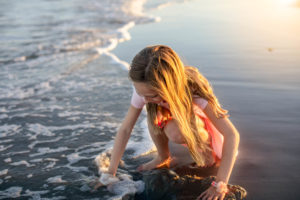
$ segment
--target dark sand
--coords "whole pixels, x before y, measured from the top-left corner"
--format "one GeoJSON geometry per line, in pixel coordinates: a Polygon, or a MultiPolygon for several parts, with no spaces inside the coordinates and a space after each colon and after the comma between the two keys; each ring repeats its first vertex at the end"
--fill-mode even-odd
{"type": "Polygon", "coordinates": [[[174,48],[188,65],[197,66],[212,84],[221,103],[231,114],[230,118],[240,132],[241,139],[238,158],[235,165],[229,183],[243,186],[248,192],[248,199],[262,200],[271,199],[286,199],[293,200],[300,199],[299,185],[300,185],[299,161],[300,117],[300,67],[300,28],[294,24],[300,21],[300,10],[293,16],[281,16],[274,10],[266,6],[266,13],[261,6],[255,7],[255,3],[245,6],[231,2],[225,5],[214,2],[207,3],[199,1],[192,1],[184,4],[175,4],[160,10],[153,11],[151,14],[162,17],[162,22],[153,24],[139,25],[130,30],[133,39],[119,45],[113,52],[121,59],[130,62],[134,55],[145,46],[155,44],[165,44],[174,48]],[[255,11],[257,15],[252,19],[248,13],[255,11]],[[264,26],[259,22],[267,22],[264,26]],[[294,30],[289,33],[285,30],[294,30]]]}

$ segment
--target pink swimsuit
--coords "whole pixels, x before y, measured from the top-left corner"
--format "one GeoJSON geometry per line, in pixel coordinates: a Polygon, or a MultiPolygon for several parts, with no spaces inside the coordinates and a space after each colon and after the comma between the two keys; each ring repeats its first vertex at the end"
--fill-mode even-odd
{"type": "MultiPolygon", "coordinates": [[[[214,151],[214,152],[218,158],[221,158],[222,154],[223,140],[223,136],[215,127],[203,111],[203,110],[206,106],[208,102],[204,99],[198,96],[193,96],[193,98],[194,110],[197,116],[204,122],[205,126],[205,128],[209,134],[211,139],[211,145],[214,151]]],[[[133,92],[131,101],[131,105],[137,108],[142,109],[145,104],[144,98],[140,96],[136,93],[135,89],[133,89],[133,92]]],[[[171,115],[167,115],[166,117],[157,119],[155,124],[161,128],[165,126],[168,121],[168,120],[172,119],[171,115]]],[[[169,109],[169,106],[167,102],[162,101],[162,102],[158,104],[162,107],[169,109]]]]}

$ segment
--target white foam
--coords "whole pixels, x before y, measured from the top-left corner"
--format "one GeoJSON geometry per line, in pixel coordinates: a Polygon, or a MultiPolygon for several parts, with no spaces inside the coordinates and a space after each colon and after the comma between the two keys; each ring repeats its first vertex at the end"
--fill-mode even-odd
{"type": "MultiPolygon", "coordinates": [[[[123,196],[130,194],[140,193],[144,191],[145,185],[145,183],[144,182],[140,180],[138,181],[134,181],[130,179],[126,179],[112,184],[107,187],[110,192],[117,195],[122,197],[123,196]]],[[[115,198],[117,197],[112,197],[115,198]]]]}
{"type": "Polygon", "coordinates": [[[49,147],[46,147],[42,148],[38,148],[38,150],[36,150],[40,153],[31,154],[28,156],[33,157],[43,155],[53,153],[61,152],[69,150],[69,148],[65,147],[61,147],[54,149],[50,149],[49,147]]]}
{"type": "Polygon", "coordinates": [[[61,186],[56,187],[52,190],[57,190],[61,191],[65,190],[66,186],[63,185],[61,186]]]}
{"type": "Polygon", "coordinates": [[[102,123],[101,121],[101,125],[106,127],[109,128],[117,128],[122,124],[114,122],[103,121],[102,123]]]}
{"type": "Polygon", "coordinates": [[[1,199],[6,198],[16,198],[21,196],[21,193],[23,189],[21,188],[23,187],[14,186],[12,187],[11,187],[3,191],[0,191],[0,197],[1,199]]]}
{"type": "Polygon", "coordinates": [[[29,134],[30,136],[29,140],[33,140],[37,138],[38,135],[49,136],[55,136],[55,134],[51,132],[48,128],[49,127],[44,126],[40,124],[27,124],[28,128],[28,130],[33,132],[37,134],[33,135],[29,134]]]}
{"type": "Polygon", "coordinates": [[[28,173],[27,178],[32,178],[33,176],[33,174],[29,174],[28,173]]]}
{"type": "Polygon", "coordinates": [[[14,59],[15,62],[19,62],[26,61],[26,56],[20,56],[22,57],[18,57],[14,59]]]}
{"type": "Polygon", "coordinates": [[[50,105],[48,106],[43,108],[43,110],[48,109],[52,112],[55,110],[63,110],[65,109],[61,106],[55,105],[50,105]]]}
{"type": "Polygon", "coordinates": [[[90,123],[86,123],[88,124],[78,124],[74,125],[58,126],[48,126],[47,128],[52,131],[65,130],[73,130],[81,128],[83,129],[90,128],[95,128],[95,125],[90,123]]]}
{"type": "Polygon", "coordinates": [[[38,83],[33,87],[28,88],[24,88],[23,86],[18,87],[16,86],[13,88],[0,88],[0,98],[11,98],[22,99],[26,98],[31,97],[36,94],[40,95],[52,89],[52,88],[50,85],[50,81],[43,81],[45,82],[38,83]]]}
{"type": "Polygon", "coordinates": [[[8,116],[7,114],[0,114],[0,119],[4,119],[9,117],[8,116]]]}
{"type": "Polygon", "coordinates": [[[12,147],[14,145],[10,145],[4,146],[5,145],[0,145],[0,152],[3,151],[4,151],[12,147]]]}
{"type": "Polygon", "coordinates": [[[129,70],[130,64],[125,61],[120,60],[116,55],[110,52],[107,52],[106,55],[111,57],[112,61],[113,62],[122,66],[123,66],[123,69],[125,69],[129,70]]]}
{"type": "Polygon", "coordinates": [[[88,172],[91,171],[87,168],[89,167],[76,167],[72,166],[70,164],[63,166],[66,167],[75,172],[88,172]]]}
{"type": "Polygon", "coordinates": [[[31,152],[27,150],[23,151],[15,152],[9,152],[3,155],[7,156],[11,156],[23,154],[31,152]]]}
{"type": "Polygon", "coordinates": [[[103,54],[113,50],[114,49],[115,49],[118,43],[118,40],[116,39],[111,38],[110,40],[109,38],[109,42],[108,45],[107,45],[103,47],[94,49],[100,54],[103,54]]]}
{"type": "Polygon", "coordinates": [[[30,162],[35,163],[42,162],[44,160],[41,158],[37,159],[30,160],[30,162]]]}
{"type": "Polygon", "coordinates": [[[27,167],[32,167],[36,165],[32,164],[29,164],[27,161],[23,160],[22,161],[10,163],[10,165],[14,166],[25,165],[27,167]]]}
{"type": "Polygon", "coordinates": [[[9,163],[13,161],[12,160],[11,158],[8,158],[4,159],[4,161],[5,163],[9,163]]]}
{"type": "Polygon", "coordinates": [[[5,139],[7,140],[2,140],[1,139],[0,144],[3,143],[8,143],[14,141],[11,139],[5,139]]]}
{"type": "Polygon", "coordinates": [[[86,113],[78,111],[70,111],[72,112],[68,111],[65,111],[61,113],[58,113],[58,116],[61,117],[65,117],[77,115],[85,115],[86,113]]]}
{"type": "Polygon", "coordinates": [[[35,141],[33,142],[29,145],[27,146],[31,149],[33,149],[34,146],[38,144],[48,143],[55,142],[56,142],[62,139],[62,137],[56,137],[56,138],[49,140],[39,141],[35,141]]]}
{"type": "Polygon", "coordinates": [[[8,112],[6,108],[4,107],[0,107],[0,113],[7,113],[8,112]]]}
{"type": "Polygon", "coordinates": [[[36,191],[32,191],[28,189],[24,192],[27,193],[22,195],[23,196],[29,196],[33,198],[35,200],[41,199],[41,196],[40,195],[46,194],[50,192],[49,190],[36,191]]]}
{"type": "Polygon", "coordinates": [[[67,154],[67,158],[69,162],[71,165],[78,162],[79,161],[83,159],[86,159],[86,157],[83,157],[79,156],[79,153],[73,153],[68,155],[67,154]]]}
{"type": "Polygon", "coordinates": [[[11,125],[3,124],[5,125],[1,125],[0,128],[0,138],[2,137],[6,137],[14,134],[19,132],[19,130],[21,126],[19,125],[11,125]]]}
{"type": "Polygon", "coordinates": [[[45,168],[46,169],[53,168],[56,164],[56,162],[54,161],[50,162],[45,168]]]}
{"type": "Polygon", "coordinates": [[[128,31],[131,28],[135,26],[135,24],[132,20],[132,22],[130,22],[122,27],[118,29],[117,30],[118,34],[119,32],[119,38],[120,38],[118,42],[123,42],[131,39],[131,37],[128,31]]]}
{"type": "Polygon", "coordinates": [[[0,171],[0,176],[6,175],[8,173],[8,169],[5,169],[0,171]]]}
{"type": "Polygon", "coordinates": [[[68,182],[64,180],[63,181],[62,176],[54,176],[56,177],[51,177],[46,180],[48,183],[66,183],[68,182]]]}

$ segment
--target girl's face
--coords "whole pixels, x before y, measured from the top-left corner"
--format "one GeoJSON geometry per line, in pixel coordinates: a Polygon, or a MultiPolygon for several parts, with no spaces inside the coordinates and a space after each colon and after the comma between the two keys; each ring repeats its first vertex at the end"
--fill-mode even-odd
{"type": "Polygon", "coordinates": [[[153,90],[145,83],[137,82],[133,82],[133,84],[138,95],[144,98],[145,102],[148,103],[154,103],[159,104],[163,99],[153,90]]]}

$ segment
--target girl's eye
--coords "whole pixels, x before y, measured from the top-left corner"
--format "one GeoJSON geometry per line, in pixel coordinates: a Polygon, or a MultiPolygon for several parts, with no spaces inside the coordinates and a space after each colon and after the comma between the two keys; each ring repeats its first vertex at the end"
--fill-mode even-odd
{"type": "Polygon", "coordinates": [[[153,98],[154,98],[158,96],[158,93],[157,95],[150,97],[153,98]]]}

